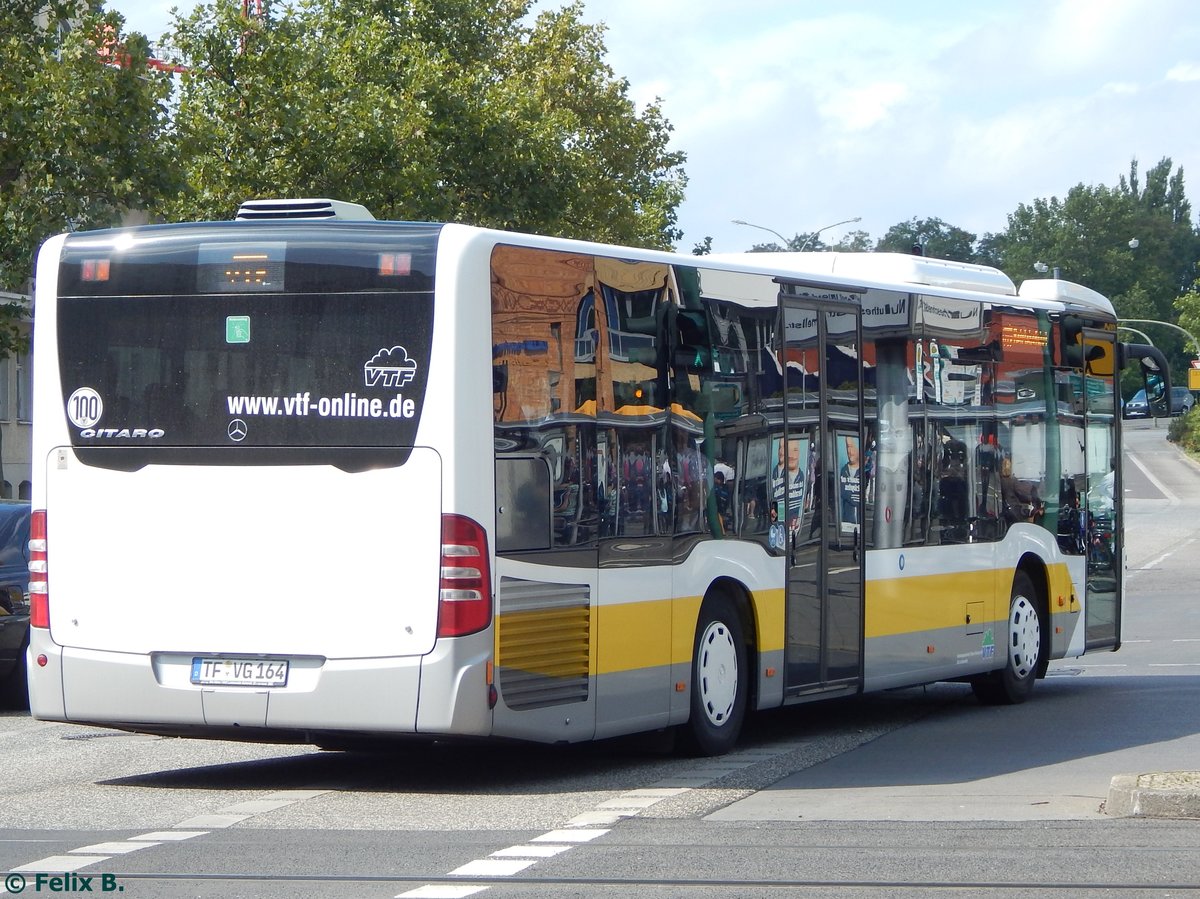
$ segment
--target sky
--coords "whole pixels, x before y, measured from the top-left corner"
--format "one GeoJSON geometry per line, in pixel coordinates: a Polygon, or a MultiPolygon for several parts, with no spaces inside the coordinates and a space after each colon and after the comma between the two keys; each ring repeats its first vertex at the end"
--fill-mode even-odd
{"type": "MultiPolygon", "coordinates": [[[[607,24],[608,62],[640,106],[657,99],[674,130],[672,148],[686,152],[687,197],[679,209],[680,251],[712,236],[714,252],[737,252],[765,242],[822,229],[821,240],[834,243],[852,229],[866,230],[874,241],[897,223],[934,217],[978,235],[1002,231],[1019,204],[1065,194],[1076,184],[1115,186],[1136,158],[1142,173],[1167,156],[1182,169],[1194,209],[1200,208],[1200,5],[1193,0],[913,0],[903,4],[880,0],[585,0],[585,20],[607,24]]],[[[194,0],[108,0],[126,19],[126,30],[140,31],[154,41],[169,27],[171,6],[190,9],[194,0]]],[[[562,5],[556,0],[539,0],[535,10],[562,5]]]]}

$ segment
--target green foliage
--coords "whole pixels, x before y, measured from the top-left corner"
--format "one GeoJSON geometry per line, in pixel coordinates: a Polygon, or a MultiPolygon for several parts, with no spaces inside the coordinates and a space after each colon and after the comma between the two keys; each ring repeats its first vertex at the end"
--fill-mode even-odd
{"type": "Polygon", "coordinates": [[[1178,324],[1192,334],[1200,338],[1200,280],[1196,280],[1189,289],[1174,300],[1174,307],[1178,314],[1178,324]]]}
{"type": "Polygon", "coordinates": [[[667,149],[671,129],[655,103],[638,112],[628,94],[628,84],[606,64],[603,28],[582,23],[580,3],[527,18],[533,0],[315,0],[284,8],[267,21],[244,21],[237,0],[215,0],[177,22],[171,43],[190,71],[182,77],[174,127],[186,188],[163,209],[171,219],[228,218],[244,199],[286,196],[330,196],[362,203],[379,218],[451,221],[642,246],[669,247],[680,237],[675,212],[684,195],[683,154],[667,149]]]}
{"type": "MultiPolygon", "coordinates": [[[[1038,262],[1060,271],[1061,277],[1085,285],[1110,298],[1120,318],[1176,323],[1179,293],[1195,282],[1200,254],[1200,236],[1192,221],[1191,206],[1185,195],[1182,169],[1173,171],[1170,158],[1163,159],[1146,173],[1144,186],[1134,159],[1127,177],[1121,176],[1116,187],[1075,185],[1061,201],[1057,196],[1020,205],[1008,218],[1008,228],[1002,235],[989,235],[989,249],[996,263],[1018,283],[1038,276],[1033,266],[1038,262]]],[[[1136,323],[1168,357],[1174,371],[1179,372],[1194,353],[1190,341],[1173,329],[1136,323]]],[[[1126,390],[1132,390],[1137,377],[1126,374],[1122,380],[1126,390]]]]}
{"type": "Polygon", "coordinates": [[[1129,178],[1121,177],[1117,187],[1075,185],[1062,201],[1055,197],[1021,205],[1008,219],[1008,231],[998,240],[1002,266],[1017,283],[1034,276],[1035,261],[1060,269],[1063,277],[1086,285],[1110,298],[1121,317],[1173,320],[1172,303],[1177,294],[1195,280],[1200,252],[1200,238],[1192,225],[1190,204],[1183,192],[1182,170],[1171,173],[1171,159],[1163,159],[1147,173],[1145,188],[1140,187],[1136,160],[1131,163],[1129,178]]]}
{"type": "Polygon", "coordinates": [[[1194,406],[1186,415],[1171,418],[1167,429],[1167,439],[1176,444],[1188,454],[1194,456],[1200,456],[1200,413],[1196,413],[1194,406]]]}
{"type": "Polygon", "coordinates": [[[892,226],[876,246],[876,251],[887,252],[910,253],[915,245],[920,245],[925,256],[971,263],[976,261],[975,248],[976,235],[946,223],[938,218],[919,219],[915,217],[909,221],[892,226]]]}
{"type": "Polygon", "coordinates": [[[847,233],[838,241],[829,247],[833,250],[839,252],[867,252],[873,249],[874,245],[868,232],[864,230],[855,230],[847,233]]]}
{"type": "MultiPolygon", "coordinates": [[[[100,0],[6,0],[0,7],[0,196],[0,289],[22,293],[32,272],[34,254],[41,241],[60,231],[116,225],[126,211],[149,207],[173,183],[168,153],[161,140],[166,123],[167,78],[146,69],[148,46],[140,35],[114,44],[123,24],[120,15],[103,12],[100,0]]],[[[0,356],[16,349],[11,308],[3,313],[9,323],[0,325],[0,356]]]]}

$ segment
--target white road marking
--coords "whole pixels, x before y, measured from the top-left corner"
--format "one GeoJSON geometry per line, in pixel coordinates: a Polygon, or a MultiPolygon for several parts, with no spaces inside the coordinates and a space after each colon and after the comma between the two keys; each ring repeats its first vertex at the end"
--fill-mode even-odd
{"type": "Polygon", "coordinates": [[[558,829],[534,838],[530,842],[568,843],[575,844],[588,842],[608,833],[609,829],[558,829]]]}
{"type": "Polygon", "coordinates": [[[504,877],[514,875],[537,863],[535,859],[497,859],[487,858],[474,860],[450,872],[447,876],[478,877],[504,877]]]}
{"type": "Polygon", "coordinates": [[[171,831],[157,831],[130,838],[131,841],[180,841],[200,836],[206,835],[209,831],[193,831],[173,830],[171,831]]]}
{"type": "Polygon", "coordinates": [[[1164,484],[1132,453],[1126,450],[1125,454],[1125,458],[1132,462],[1146,477],[1169,501],[1172,506],[1180,504],[1180,498],[1176,495],[1164,484]]]}
{"type": "Polygon", "coordinates": [[[123,855],[169,841],[177,842],[205,835],[212,829],[226,828],[259,814],[265,813],[330,792],[326,790],[284,790],[271,793],[259,799],[245,801],[220,810],[216,813],[193,817],[174,825],[172,830],[151,832],[123,841],[102,842],[71,850],[69,855],[53,856],[10,869],[14,872],[67,872],[108,860],[114,855],[123,855]]]}
{"type": "Polygon", "coordinates": [[[565,824],[569,827],[592,827],[598,825],[612,825],[618,823],[624,818],[635,817],[638,812],[633,810],[623,811],[613,811],[592,811],[583,813],[568,820],[565,824]]]}
{"type": "Polygon", "coordinates": [[[1169,668],[1186,667],[1195,667],[1200,666],[1200,662],[1193,662],[1189,663],[1149,663],[1148,667],[1154,668],[1165,667],[1169,668]]]}
{"type": "Polygon", "coordinates": [[[549,858],[566,851],[572,847],[568,845],[547,845],[538,846],[526,845],[513,846],[493,852],[490,857],[549,858]]]}
{"type": "Polygon", "coordinates": [[[11,868],[11,872],[52,872],[59,873],[73,871],[89,865],[109,860],[110,856],[81,856],[59,855],[49,857],[23,865],[11,868]]]}
{"type": "Polygon", "coordinates": [[[642,796],[632,796],[628,794],[622,797],[600,803],[596,808],[601,809],[632,809],[643,810],[661,801],[666,797],[642,796]]]}
{"type": "Polygon", "coordinates": [[[191,829],[201,828],[212,829],[219,829],[226,828],[252,817],[250,814],[208,814],[194,817],[174,825],[175,827],[191,829]]]}
{"type": "Polygon", "coordinates": [[[159,845],[157,842],[129,841],[115,841],[113,842],[103,842],[71,850],[72,855],[77,853],[119,855],[127,854],[141,849],[159,845]]]}

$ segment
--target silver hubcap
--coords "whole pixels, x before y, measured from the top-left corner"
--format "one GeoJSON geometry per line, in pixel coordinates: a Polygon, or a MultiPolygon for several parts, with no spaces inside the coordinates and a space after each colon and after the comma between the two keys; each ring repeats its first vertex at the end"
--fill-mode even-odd
{"type": "Polygon", "coordinates": [[[699,696],[706,716],[713,725],[720,726],[727,722],[735,704],[738,684],[737,655],[730,630],[720,621],[710,623],[703,633],[700,643],[697,665],[699,696]]]}
{"type": "Polygon", "coordinates": [[[1018,596],[1013,600],[1010,619],[1009,663],[1012,671],[1019,680],[1033,675],[1037,667],[1040,651],[1040,624],[1036,610],[1032,603],[1024,596],[1018,596]]]}

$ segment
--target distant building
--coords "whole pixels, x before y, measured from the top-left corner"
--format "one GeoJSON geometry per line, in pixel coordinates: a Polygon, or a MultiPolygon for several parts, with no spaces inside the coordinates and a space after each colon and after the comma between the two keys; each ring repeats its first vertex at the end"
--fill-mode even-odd
{"type": "MultiPolygon", "coordinates": [[[[31,498],[32,355],[29,351],[0,359],[0,459],[2,466],[2,479],[0,483],[0,497],[27,499],[31,498]]],[[[32,328],[32,304],[28,296],[0,291],[0,303],[19,303],[28,310],[21,323],[24,333],[29,334],[32,328]]]]}

